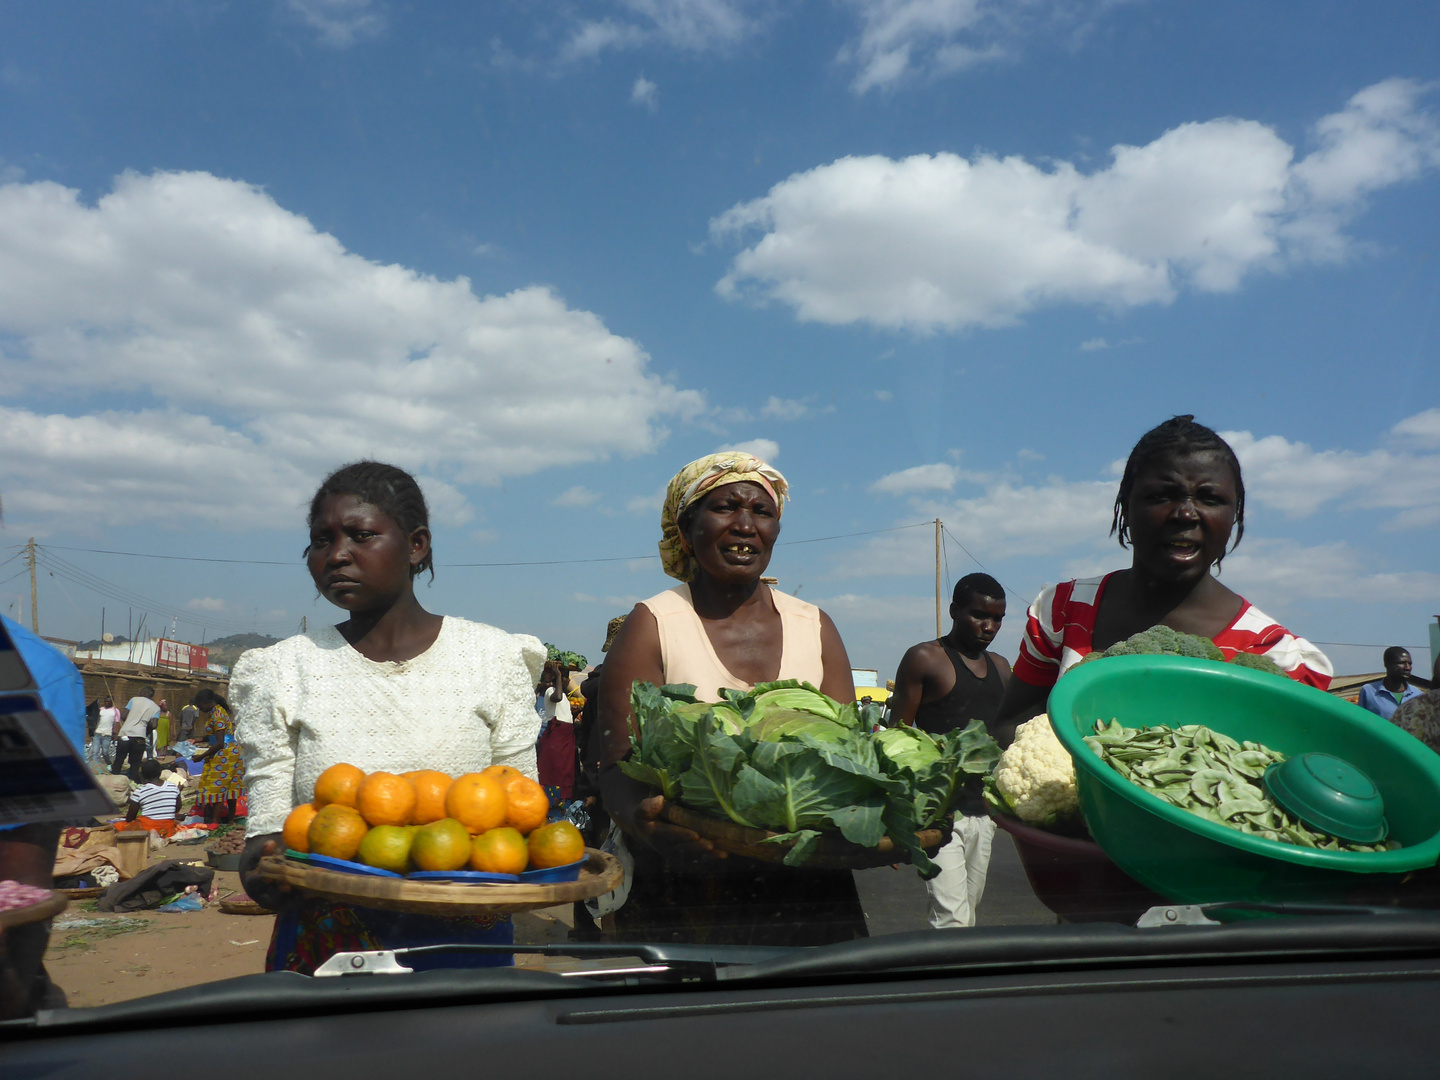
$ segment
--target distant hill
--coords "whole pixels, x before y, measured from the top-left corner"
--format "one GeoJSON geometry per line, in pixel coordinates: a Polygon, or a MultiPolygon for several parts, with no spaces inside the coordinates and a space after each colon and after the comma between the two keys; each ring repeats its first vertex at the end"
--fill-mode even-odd
{"type": "Polygon", "coordinates": [[[210,663],[232,667],[239,656],[250,649],[267,647],[276,643],[281,639],[267,635],[255,633],[243,633],[215,639],[206,643],[209,653],[210,663]]]}
{"type": "MultiPolygon", "coordinates": [[[[242,653],[250,649],[264,647],[277,643],[280,639],[267,635],[255,633],[241,633],[206,641],[210,663],[231,667],[242,653]]],[[[101,643],[98,639],[79,643],[76,649],[81,650],[98,648],[101,643]]],[[[110,644],[124,644],[129,640],[124,635],[116,635],[110,644]]]]}

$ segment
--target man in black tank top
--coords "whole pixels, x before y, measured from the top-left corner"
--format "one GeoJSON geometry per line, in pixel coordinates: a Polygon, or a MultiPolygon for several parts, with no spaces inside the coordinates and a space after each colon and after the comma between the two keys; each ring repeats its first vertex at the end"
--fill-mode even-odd
{"type": "MultiPolygon", "coordinates": [[[[908,723],[938,734],[980,719],[988,725],[995,720],[1011,670],[1006,658],[987,651],[1007,612],[1003,587],[989,574],[975,573],[962,578],[955,587],[950,608],[953,625],[946,637],[915,645],[906,652],[897,671],[891,703],[891,724],[908,723]]],[[[995,826],[986,812],[978,780],[967,786],[956,813],[954,834],[935,859],[942,871],[927,884],[930,924],[937,928],[973,926],[985,883],[995,826]]]]}

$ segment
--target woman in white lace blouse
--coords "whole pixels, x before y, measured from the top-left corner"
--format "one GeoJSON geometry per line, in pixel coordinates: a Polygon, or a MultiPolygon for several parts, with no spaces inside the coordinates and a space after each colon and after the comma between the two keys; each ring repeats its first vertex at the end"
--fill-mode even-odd
{"type": "MultiPolygon", "coordinates": [[[[335,952],[446,942],[508,943],[514,939],[510,920],[442,919],[394,913],[311,899],[303,900],[260,879],[253,870],[263,855],[281,850],[279,834],[292,807],[311,800],[316,778],[329,766],[345,761],[367,772],[437,769],[455,776],[506,763],[535,778],[535,742],[539,727],[532,692],[547,654],[539,639],[424,610],[413,592],[414,577],[433,568],[427,508],[420,488],[409,474],[393,466],[367,461],[345,466],[325,480],[311,503],[306,561],[319,594],[351,615],[348,619],[246,654],[235,665],[229,690],[244,758],[249,811],[242,881],[250,896],[279,911],[266,969],[309,971],[335,952]]],[[[509,962],[508,954],[441,954],[430,967],[509,962]]]]}

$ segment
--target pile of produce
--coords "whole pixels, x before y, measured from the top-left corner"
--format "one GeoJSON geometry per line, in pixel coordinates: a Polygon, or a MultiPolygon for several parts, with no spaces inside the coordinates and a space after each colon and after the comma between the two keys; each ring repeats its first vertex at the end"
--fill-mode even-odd
{"type": "MultiPolygon", "coordinates": [[[[1101,651],[1088,653],[1075,667],[1106,658],[1123,655],[1173,655],[1227,662],[1223,653],[1209,638],[1183,633],[1164,625],[1157,625],[1138,633],[1101,651]]],[[[1284,677],[1286,672],[1266,656],[1239,652],[1229,663],[1284,677]]]]}
{"type": "Polygon", "coordinates": [[[1071,757],[1055,734],[1047,714],[1041,714],[1018,726],[1014,740],[1001,756],[985,787],[985,798],[990,805],[1029,824],[1072,832],[1079,806],[1075,770],[1071,757]]]}
{"type": "Polygon", "coordinates": [[[584,841],[577,827],[565,820],[546,825],[550,802],[541,785],[509,766],[495,766],[456,778],[435,770],[420,770],[399,775],[383,772],[366,773],[351,764],[332,765],[316,781],[313,802],[296,807],[285,820],[282,837],[287,849],[360,863],[404,875],[413,870],[450,872],[463,869],[510,874],[571,864],[584,857],[584,841]]]}
{"type": "Polygon", "coordinates": [[[205,846],[206,851],[215,855],[238,854],[244,851],[246,842],[243,828],[227,824],[216,829],[210,841],[205,846]]]}
{"type": "Polygon", "coordinates": [[[587,665],[586,657],[570,650],[562,650],[553,644],[547,642],[543,644],[547,651],[547,661],[562,665],[570,672],[583,671],[587,665]]]}
{"type": "Polygon", "coordinates": [[[1400,847],[1394,840],[1376,844],[1352,843],[1309,829],[1276,804],[1260,783],[1268,766],[1284,761],[1287,756],[1252,741],[1241,742],[1201,725],[1125,728],[1117,721],[1097,721],[1095,735],[1085,737],[1085,742],[1119,774],[1167,802],[1206,819],[1269,840],[1332,851],[1376,852],[1400,847]]]}
{"type": "Polygon", "coordinates": [[[691,684],[657,686],[639,681],[632,688],[632,711],[638,734],[632,736],[633,754],[619,766],[630,776],[660,790],[665,797],[695,811],[752,828],[777,831],[769,842],[792,844],[783,861],[789,865],[801,865],[813,854],[823,833],[837,831],[853,844],[872,849],[887,835],[928,878],[938,871],[916,841],[916,832],[936,826],[948,816],[968,776],[987,774],[1001,752],[980,721],[938,737],[908,726],[873,732],[882,714],[878,705],[838,704],[808,684],[787,680],[757,685],[752,691],[722,690],[722,703],[697,702],[691,684]]]}

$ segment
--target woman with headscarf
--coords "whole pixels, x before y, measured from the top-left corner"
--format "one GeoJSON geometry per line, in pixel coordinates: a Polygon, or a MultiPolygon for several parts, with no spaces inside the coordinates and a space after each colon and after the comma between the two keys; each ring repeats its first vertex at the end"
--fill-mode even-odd
{"type": "Polygon", "coordinates": [[[615,916],[619,935],[632,940],[791,945],[821,944],[867,936],[852,873],[787,867],[728,857],[695,833],[665,821],[664,800],[614,767],[630,752],[630,695],[633,682],[694,684],[699,700],[719,701],[721,688],[747,690],[761,682],[791,678],[810,682],[839,702],[854,700],[849,659],[834,623],[820,609],[762,583],[778,535],[788,484],[780,473],[751,454],[734,451],[706,456],[686,466],[669,483],[662,513],[660,551],[664,571],[682,584],[638,604],[628,616],[607,656],[600,691],[600,724],[605,742],[601,786],[606,810],[628,835],[636,869],[628,901],[615,916]]]}

